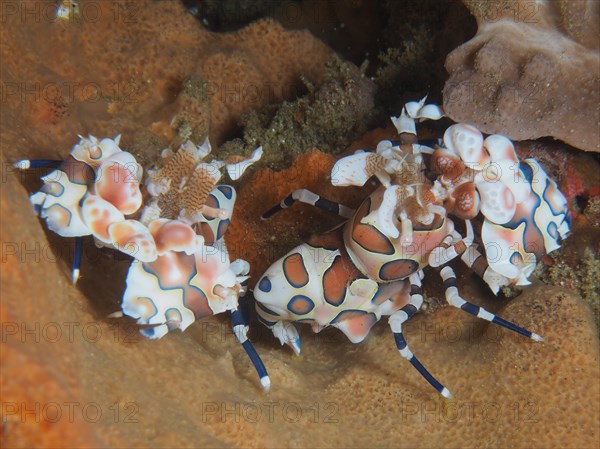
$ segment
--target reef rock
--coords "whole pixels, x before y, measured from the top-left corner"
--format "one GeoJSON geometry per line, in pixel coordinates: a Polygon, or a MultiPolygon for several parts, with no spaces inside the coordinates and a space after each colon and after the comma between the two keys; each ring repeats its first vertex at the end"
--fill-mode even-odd
{"type": "Polygon", "coordinates": [[[450,75],[444,89],[444,110],[454,121],[469,121],[486,133],[501,133],[515,140],[532,139],[547,136],[552,136],[580,149],[600,152],[600,90],[598,81],[600,77],[599,36],[600,28],[600,4],[595,0],[574,1],[560,0],[533,2],[525,0],[508,0],[497,2],[463,1],[478,21],[477,35],[448,55],[445,66],[450,75]]]}

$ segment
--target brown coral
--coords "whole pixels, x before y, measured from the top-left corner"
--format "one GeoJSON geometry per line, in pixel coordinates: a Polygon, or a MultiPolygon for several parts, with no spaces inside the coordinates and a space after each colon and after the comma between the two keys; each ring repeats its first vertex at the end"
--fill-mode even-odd
{"type": "Polygon", "coordinates": [[[304,31],[286,31],[274,20],[261,20],[235,33],[219,34],[209,32],[177,1],[158,2],[147,0],[136,2],[79,2],[81,12],[77,20],[56,22],[53,18],[56,1],[9,2],[3,10],[3,25],[0,31],[3,118],[0,130],[3,145],[14,157],[17,148],[6,143],[19,140],[18,135],[24,127],[28,128],[28,138],[20,144],[20,152],[34,156],[48,155],[48,148],[70,148],[77,134],[115,135],[122,132],[126,141],[135,135],[137,142],[144,140],[156,151],[170,142],[176,133],[184,140],[192,135],[204,137],[210,127],[211,141],[217,146],[234,129],[241,114],[264,105],[295,97],[301,88],[300,75],[318,85],[322,80],[324,64],[332,52],[325,45],[304,31]]]}
{"type": "Polygon", "coordinates": [[[478,31],[475,37],[449,54],[445,66],[450,75],[444,89],[444,110],[453,120],[470,122],[486,133],[499,133],[516,140],[553,136],[585,151],[600,151],[600,132],[598,125],[600,118],[600,67],[598,34],[600,26],[599,4],[596,0],[576,1],[557,0],[542,2],[533,2],[525,0],[505,0],[498,2],[484,2],[465,0],[466,4],[478,21],[478,31]]]}

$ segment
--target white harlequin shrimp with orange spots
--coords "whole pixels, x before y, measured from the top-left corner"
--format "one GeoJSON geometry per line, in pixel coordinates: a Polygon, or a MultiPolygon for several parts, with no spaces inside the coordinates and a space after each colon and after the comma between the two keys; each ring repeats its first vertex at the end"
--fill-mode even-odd
{"type": "Polygon", "coordinates": [[[519,161],[512,142],[504,136],[492,135],[486,138],[471,124],[454,124],[447,129],[442,140],[429,147],[417,141],[415,121],[426,119],[438,120],[444,115],[439,107],[425,104],[425,99],[406,104],[399,118],[391,117],[399,133],[399,141],[380,141],[375,152],[357,152],[338,161],[331,172],[332,184],[339,186],[362,186],[374,175],[381,184],[355,211],[303,189],[295,191],[278,205],[263,214],[265,219],[299,201],[336,213],[348,219],[345,223],[296,247],[270,267],[259,280],[254,290],[258,318],[284,344],[288,344],[296,353],[300,353],[300,336],[293,322],[310,324],[315,333],[328,326],[339,328],[354,344],[362,341],[376,322],[387,315],[399,351],[439,393],[448,398],[452,395],[420,362],[407,346],[401,326],[419,310],[423,302],[422,290],[423,268],[429,266],[437,268],[444,284],[446,299],[450,305],[537,341],[543,340],[540,336],[464,300],[458,292],[455,273],[448,263],[459,258],[485,281],[495,294],[505,285],[525,285],[536,263],[547,253],[556,249],[569,230],[570,217],[564,197],[535,160],[519,161]],[[477,217],[483,220],[480,238],[484,246],[478,250],[471,221],[477,217]],[[465,236],[459,233],[453,224],[456,220],[464,222],[465,236]],[[425,170],[432,172],[434,177],[425,177],[425,170]]]}
{"type": "Polygon", "coordinates": [[[141,186],[143,171],[132,154],[120,149],[120,136],[99,140],[91,136],[78,141],[65,161],[25,160],[14,164],[19,168],[54,168],[52,172],[42,178],[44,183],[39,192],[32,194],[30,198],[35,210],[51,230],[62,236],[76,238],[73,274],[73,284],[78,280],[82,251],[82,236],[92,235],[98,246],[107,246],[133,257],[126,280],[127,286],[122,299],[122,309],[110,317],[130,316],[143,326],[139,331],[146,337],[156,339],[175,329],[184,330],[196,320],[227,311],[231,314],[233,330],[257,371],[264,389],[269,389],[270,381],[263,363],[247,337],[248,317],[243,314],[239,300],[246,292],[249,264],[241,259],[230,262],[223,236],[229,224],[236,197],[234,187],[218,184],[222,176],[221,169],[225,168],[231,179],[238,179],[249,165],[262,157],[262,148],[256,149],[250,158],[239,158],[230,163],[214,160],[208,163],[203,160],[212,152],[208,140],[197,146],[188,140],[175,152],[164,150],[161,169],[148,171],[145,184],[141,186]]]}

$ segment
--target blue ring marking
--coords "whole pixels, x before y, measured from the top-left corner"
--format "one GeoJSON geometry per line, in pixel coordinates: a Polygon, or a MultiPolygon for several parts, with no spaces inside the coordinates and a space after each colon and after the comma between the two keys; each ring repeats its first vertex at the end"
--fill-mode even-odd
{"type": "MultiPolygon", "coordinates": [[[[541,200],[540,196],[531,189],[531,193],[536,201],[535,202],[534,206],[528,214],[532,221],[535,225],[537,229],[541,232],[541,231],[535,222],[535,213],[541,204],[541,200]]],[[[527,218],[523,218],[515,222],[513,218],[508,222],[503,225],[497,225],[506,228],[513,230],[517,229],[521,223],[525,222],[527,228],[527,218]]]]}
{"type": "Polygon", "coordinates": [[[158,309],[152,298],[146,297],[139,297],[137,298],[141,298],[149,300],[151,304],[154,308],[154,312],[149,318],[148,316],[148,321],[152,318],[157,315],[158,311],[158,309]]]}
{"type": "Polygon", "coordinates": [[[178,308],[172,307],[165,311],[165,318],[167,319],[167,323],[169,321],[168,316],[168,314],[172,311],[176,312],[179,317],[179,321],[183,321],[182,313],[181,312],[178,308]]]}
{"type": "Polygon", "coordinates": [[[407,304],[399,310],[402,310],[407,314],[409,318],[415,315],[418,311],[417,307],[414,305],[410,303],[408,304],[407,304]]]}
{"type": "Polygon", "coordinates": [[[230,224],[230,220],[228,219],[222,219],[224,220],[220,220],[219,224],[218,224],[216,240],[220,240],[226,231],[226,227],[230,224]]]}
{"type": "MultiPolygon", "coordinates": [[[[46,194],[57,198],[61,197],[64,193],[65,192],[65,188],[63,185],[56,181],[48,181],[50,182],[44,184],[40,189],[41,192],[46,193],[46,194]],[[54,194],[51,190],[56,185],[60,186],[60,191],[58,194],[54,194]]],[[[66,173],[65,176],[67,176],[66,173]]]]}
{"type": "Polygon", "coordinates": [[[393,333],[394,337],[397,348],[400,350],[404,349],[407,345],[407,342],[406,342],[402,333],[393,333]]]}
{"type": "Polygon", "coordinates": [[[232,187],[227,185],[219,185],[216,187],[227,199],[231,200],[233,197],[233,193],[234,191],[232,187]]]}
{"type": "MultiPolygon", "coordinates": [[[[142,269],[156,278],[160,289],[165,291],[172,290],[184,290],[184,287],[164,287],[161,283],[160,276],[159,278],[158,274],[146,265],[157,261],[152,262],[142,262],[142,269]]],[[[194,267],[190,276],[187,280],[187,283],[190,287],[198,289],[196,287],[189,284],[192,278],[197,274],[195,260],[194,256],[187,256],[194,259],[194,267]]]]}
{"type": "Polygon", "coordinates": [[[520,253],[516,252],[512,252],[508,259],[508,260],[512,265],[517,266],[517,263],[521,263],[525,261],[524,260],[520,253]]]}
{"type": "Polygon", "coordinates": [[[259,281],[258,288],[262,291],[267,293],[271,291],[272,287],[271,281],[269,280],[268,276],[263,276],[263,278],[259,281]]]}
{"type": "Polygon", "coordinates": [[[67,212],[68,216],[69,217],[67,222],[66,227],[69,227],[72,220],[73,215],[71,211],[60,204],[59,203],[55,203],[49,207],[45,208],[42,207],[42,212],[46,212],[46,216],[42,217],[43,218],[48,222],[48,218],[47,211],[55,207],[58,207],[65,210],[67,212]]]}
{"type": "Polygon", "coordinates": [[[550,222],[547,226],[547,231],[550,236],[556,241],[558,242],[559,237],[558,230],[558,229],[555,223],[554,222],[550,222]]]}
{"type": "Polygon", "coordinates": [[[144,324],[151,324],[149,323],[150,319],[151,319],[157,315],[158,311],[158,309],[153,299],[148,297],[142,296],[138,297],[135,297],[135,300],[144,299],[148,300],[151,304],[154,309],[154,310],[153,314],[148,317],[146,323],[144,324]]]}
{"type": "Polygon", "coordinates": [[[304,295],[294,295],[290,300],[287,305],[288,310],[293,313],[297,315],[305,315],[309,313],[314,309],[315,305],[311,299],[304,295]],[[301,312],[303,313],[298,312],[293,309],[295,302],[303,302],[309,305],[309,309],[305,312],[301,312]]]}
{"type": "MultiPolygon", "coordinates": [[[[99,152],[99,156],[97,158],[93,157],[92,153],[93,152],[89,151],[88,152],[90,159],[95,160],[100,160],[103,156],[103,151],[100,147],[99,144],[102,142],[100,141],[96,147],[96,148],[99,152]]],[[[103,138],[102,140],[104,140],[103,138]]]]}
{"type": "Polygon", "coordinates": [[[255,302],[256,306],[264,312],[274,316],[279,317],[280,315],[280,314],[270,309],[260,302],[258,301],[255,302]]]}
{"type": "Polygon", "coordinates": [[[79,201],[78,204],[78,205],[80,208],[81,209],[83,205],[83,204],[87,198],[90,194],[88,188],[88,192],[87,190],[79,201]]]}

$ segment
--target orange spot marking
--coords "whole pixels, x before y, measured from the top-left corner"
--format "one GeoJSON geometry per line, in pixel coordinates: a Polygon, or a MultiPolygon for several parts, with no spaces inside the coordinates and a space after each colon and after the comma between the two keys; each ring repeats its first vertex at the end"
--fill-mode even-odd
{"type": "Polygon", "coordinates": [[[371,328],[376,322],[375,318],[370,314],[365,315],[360,315],[348,320],[347,323],[349,332],[356,337],[360,337],[364,338],[369,332],[371,328]]]}
{"type": "Polygon", "coordinates": [[[477,205],[475,188],[473,183],[469,182],[470,183],[465,183],[456,188],[454,192],[454,196],[456,200],[456,210],[454,211],[457,216],[462,219],[473,219],[477,214],[476,204],[477,205]]]}
{"type": "Polygon", "coordinates": [[[397,280],[406,278],[417,270],[419,266],[417,262],[407,259],[401,259],[389,262],[383,265],[380,270],[380,278],[384,280],[397,280]]]}
{"type": "Polygon", "coordinates": [[[344,311],[333,320],[332,323],[339,323],[340,330],[343,330],[346,335],[350,336],[354,339],[359,341],[365,338],[371,328],[377,321],[376,317],[371,313],[367,313],[360,311],[344,311]]]}
{"type": "Polygon", "coordinates": [[[293,286],[297,288],[303,287],[308,283],[309,279],[308,273],[305,267],[304,262],[302,257],[299,253],[295,253],[285,258],[283,264],[283,270],[286,277],[288,281],[293,286]]]}
{"type": "Polygon", "coordinates": [[[325,272],[323,276],[323,289],[325,300],[329,303],[335,306],[339,306],[344,300],[346,290],[347,274],[346,269],[345,271],[341,256],[336,256],[332,265],[325,272]]]}
{"type": "Polygon", "coordinates": [[[354,226],[352,232],[352,237],[355,242],[365,249],[374,253],[391,255],[395,252],[394,248],[389,239],[373,226],[360,223],[360,220],[366,216],[369,212],[370,206],[370,200],[366,200],[361,206],[354,219],[354,226]]]}
{"type": "Polygon", "coordinates": [[[47,219],[50,219],[60,226],[62,228],[68,227],[71,217],[71,216],[68,210],[58,204],[55,204],[46,209],[47,219]]]}
{"type": "Polygon", "coordinates": [[[289,310],[298,315],[303,315],[308,313],[314,308],[314,304],[311,304],[307,299],[301,298],[296,298],[289,306],[289,310]]]}
{"type": "Polygon", "coordinates": [[[193,242],[195,237],[195,234],[192,228],[181,223],[172,222],[166,224],[159,229],[158,233],[154,236],[158,251],[168,250],[175,247],[178,248],[190,246],[193,242]]]}
{"type": "Polygon", "coordinates": [[[91,212],[95,217],[95,219],[91,221],[90,227],[93,233],[105,239],[109,239],[108,230],[108,226],[112,223],[110,219],[110,212],[107,210],[101,211],[95,208],[91,212]]]}
{"type": "Polygon", "coordinates": [[[445,153],[439,149],[433,152],[433,163],[434,169],[443,175],[448,179],[453,180],[459,177],[464,171],[465,167],[459,157],[449,154],[445,153]]]}

